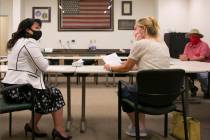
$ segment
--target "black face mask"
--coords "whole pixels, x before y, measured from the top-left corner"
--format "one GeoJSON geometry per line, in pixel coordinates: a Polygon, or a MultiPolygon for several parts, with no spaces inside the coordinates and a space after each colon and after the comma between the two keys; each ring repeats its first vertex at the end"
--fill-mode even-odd
{"type": "Polygon", "coordinates": [[[34,40],[39,40],[40,39],[42,35],[42,31],[37,31],[30,29],[33,31],[32,38],[36,39],[34,40]]]}

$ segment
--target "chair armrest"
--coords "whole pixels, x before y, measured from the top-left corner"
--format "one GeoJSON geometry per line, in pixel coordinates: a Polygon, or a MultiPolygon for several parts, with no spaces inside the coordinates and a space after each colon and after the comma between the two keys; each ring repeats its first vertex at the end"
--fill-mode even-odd
{"type": "Polygon", "coordinates": [[[119,83],[121,83],[121,87],[128,87],[129,84],[126,82],[122,80],[120,80],[119,83]]]}

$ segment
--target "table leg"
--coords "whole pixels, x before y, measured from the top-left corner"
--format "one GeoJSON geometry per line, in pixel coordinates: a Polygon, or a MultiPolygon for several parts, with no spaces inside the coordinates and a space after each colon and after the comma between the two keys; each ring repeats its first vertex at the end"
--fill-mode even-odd
{"type": "Polygon", "coordinates": [[[55,74],[55,79],[56,77],[55,82],[56,87],[58,84],[58,74],[55,74]]]}
{"type": "Polygon", "coordinates": [[[109,81],[109,77],[107,73],[106,75],[106,87],[108,87],[109,83],[108,84],[109,81]]]}
{"type": "Polygon", "coordinates": [[[115,78],[115,74],[113,74],[113,84],[114,88],[116,85],[115,78]]]}
{"type": "Polygon", "coordinates": [[[133,84],[133,75],[129,75],[129,83],[132,84],[133,84]]]}
{"type": "Polygon", "coordinates": [[[86,98],[85,100],[86,96],[85,98],[86,92],[86,76],[82,76],[82,104],[81,117],[80,132],[83,133],[86,131],[86,124],[85,109],[85,102],[86,98]]]}
{"type": "Polygon", "coordinates": [[[99,78],[98,74],[94,74],[94,81],[97,86],[98,83],[98,78],[99,78]]]}
{"type": "Polygon", "coordinates": [[[210,72],[208,72],[208,91],[207,92],[209,97],[210,95],[210,72]]]}
{"type": "Polygon", "coordinates": [[[72,123],[71,108],[71,84],[70,77],[71,76],[67,75],[67,118],[66,127],[66,131],[70,131],[72,123]]]}
{"type": "Polygon", "coordinates": [[[185,82],[184,80],[185,84],[184,82],[185,88],[185,94],[184,95],[185,101],[186,115],[189,116],[189,81],[188,76],[185,76],[185,82]]]}

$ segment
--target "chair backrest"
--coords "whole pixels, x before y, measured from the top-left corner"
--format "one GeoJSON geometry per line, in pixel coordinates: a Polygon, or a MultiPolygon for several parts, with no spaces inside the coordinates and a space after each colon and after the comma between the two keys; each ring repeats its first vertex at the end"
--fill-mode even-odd
{"type": "Polygon", "coordinates": [[[153,106],[166,106],[172,104],[175,99],[182,93],[183,89],[183,85],[185,73],[185,71],[180,69],[157,69],[153,70],[147,70],[139,71],[137,74],[137,86],[139,97],[139,102],[146,105],[153,106]]]}
{"type": "MultiPolygon", "coordinates": [[[[96,63],[96,60],[94,59],[83,59],[84,62],[82,63],[85,65],[92,65],[96,63]]],[[[80,54],[81,57],[86,57],[97,56],[93,54],[89,54],[85,53],[87,54],[80,54]]],[[[95,50],[91,50],[89,51],[93,51],[95,50]]]]}
{"type": "Polygon", "coordinates": [[[73,61],[73,59],[67,59],[69,60],[64,60],[64,65],[72,65],[73,61]]]}
{"type": "Polygon", "coordinates": [[[52,65],[59,65],[59,59],[49,59],[49,64],[52,65]]]}

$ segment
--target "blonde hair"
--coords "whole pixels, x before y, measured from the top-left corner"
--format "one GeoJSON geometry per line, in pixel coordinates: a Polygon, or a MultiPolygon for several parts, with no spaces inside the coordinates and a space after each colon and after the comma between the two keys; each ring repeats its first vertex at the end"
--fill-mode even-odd
{"type": "Polygon", "coordinates": [[[137,21],[136,25],[140,27],[142,27],[142,26],[146,28],[148,35],[155,37],[159,35],[159,26],[157,20],[153,17],[144,17],[146,18],[142,18],[137,21]]]}

